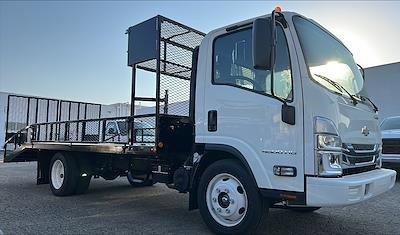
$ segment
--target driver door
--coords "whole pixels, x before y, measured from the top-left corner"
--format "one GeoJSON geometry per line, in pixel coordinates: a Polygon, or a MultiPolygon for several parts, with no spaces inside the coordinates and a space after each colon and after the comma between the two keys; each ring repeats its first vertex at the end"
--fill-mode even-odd
{"type": "MultiPolygon", "coordinates": [[[[286,39],[286,35],[290,35],[288,30],[279,25],[277,29],[277,52],[275,68],[272,81],[271,80],[271,71],[254,69],[252,61],[252,27],[244,28],[228,33],[224,31],[214,39],[212,50],[213,57],[212,68],[212,81],[206,85],[204,100],[205,115],[212,111],[217,117],[217,128],[210,130],[205,130],[205,141],[209,143],[225,143],[234,147],[242,153],[251,167],[259,188],[304,192],[303,127],[303,120],[300,83],[292,82],[296,80],[294,70],[298,71],[296,62],[290,60],[289,51],[295,52],[293,46],[286,39]],[[282,102],[278,99],[284,99],[290,105],[295,107],[296,111],[295,126],[282,122],[281,115],[282,102]],[[273,173],[274,166],[288,166],[296,168],[296,175],[292,177],[278,176],[273,173]]],[[[206,115],[204,120],[208,120],[206,115]]]]}

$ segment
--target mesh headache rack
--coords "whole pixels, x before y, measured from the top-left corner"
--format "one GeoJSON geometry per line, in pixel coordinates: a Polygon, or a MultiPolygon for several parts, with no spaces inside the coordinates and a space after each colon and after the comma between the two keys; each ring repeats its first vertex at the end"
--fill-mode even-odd
{"type": "Polygon", "coordinates": [[[128,38],[128,65],[132,67],[132,78],[131,115],[134,116],[134,103],[141,101],[151,101],[155,102],[155,122],[156,130],[159,130],[160,115],[178,116],[189,117],[189,111],[193,53],[200,44],[205,35],[204,33],[162,16],[158,15],[146,21],[131,27],[127,30],[128,38]],[[155,75],[156,87],[155,98],[145,98],[136,96],[136,78],[138,69],[151,72],[155,75]]]}

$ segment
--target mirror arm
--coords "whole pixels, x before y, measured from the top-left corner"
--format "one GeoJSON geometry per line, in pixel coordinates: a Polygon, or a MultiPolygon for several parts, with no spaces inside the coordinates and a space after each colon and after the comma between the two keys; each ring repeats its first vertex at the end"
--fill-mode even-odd
{"type": "MultiPolygon", "coordinates": [[[[272,35],[271,54],[270,53],[271,59],[270,58],[271,64],[271,71],[270,69],[271,75],[271,92],[272,96],[275,96],[274,91],[274,74],[275,60],[276,52],[275,54],[276,42],[276,24],[275,26],[276,18],[276,14],[274,9],[271,14],[271,31],[272,35]]],[[[285,100],[284,103],[286,103],[285,100]]]]}
{"type": "Polygon", "coordinates": [[[284,16],[281,12],[276,12],[276,13],[278,17],[277,16],[277,21],[281,23],[285,29],[286,27],[287,29],[288,24],[284,16]]]}
{"type": "Polygon", "coordinates": [[[290,125],[295,125],[295,110],[294,106],[289,106],[287,103],[286,99],[283,99],[277,96],[275,96],[274,91],[274,74],[276,51],[277,40],[276,37],[277,36],[276,31],[276,13],[274,9],[271,14],[272,43],[271,54],[271,85],[271,94],[277,99],[283,103],[282,106],[281,111],[282,121],[290,125]]]}

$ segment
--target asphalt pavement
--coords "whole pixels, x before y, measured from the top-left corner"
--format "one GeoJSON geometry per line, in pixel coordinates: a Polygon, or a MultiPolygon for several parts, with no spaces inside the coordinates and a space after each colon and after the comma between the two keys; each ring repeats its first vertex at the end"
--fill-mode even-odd
{"type": "MultiPolygon", "coordinates": [[[[124,177],[113,181],[108,181],[101,179],[93,179],[87,193],[83,195],[66,197],[55,197],[51,193],[48,185],[36,185],[36,163],[0,163],[0,234],[55,234],[177,234],[210,234],[202,220],[198,210],[188,212],[188,195],[178,193],[161,184],[145,188],[132,188],[124,177]]],[[[398,180],[394,188],[390,191],[378,197],[360,204],[339,208],[323,208],[314,213],[304,214],[278,209],[271,209],[266,233],[271,234],[400,234],[400,180],[398,180]]]]}

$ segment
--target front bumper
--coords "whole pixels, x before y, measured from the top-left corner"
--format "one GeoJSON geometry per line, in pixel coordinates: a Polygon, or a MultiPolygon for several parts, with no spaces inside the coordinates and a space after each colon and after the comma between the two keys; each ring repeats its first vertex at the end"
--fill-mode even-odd
{"type": "Polygon", "coordinates": [[[325,207],[330,206],[344,206],[360,202],[376,196],[389,190],[394,186],[396,179],[396,171],[385,169],[378,169],[367,172],[346,176],[339,178],[331,178],[307,177],[306,186],[307,184],[306,193],[306,200],[307,206],[325,207]]]}

